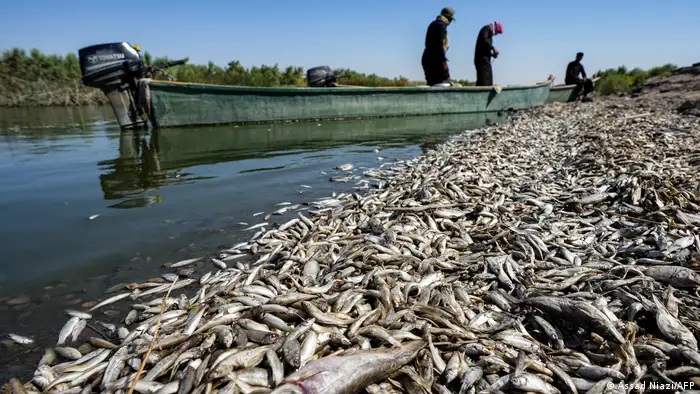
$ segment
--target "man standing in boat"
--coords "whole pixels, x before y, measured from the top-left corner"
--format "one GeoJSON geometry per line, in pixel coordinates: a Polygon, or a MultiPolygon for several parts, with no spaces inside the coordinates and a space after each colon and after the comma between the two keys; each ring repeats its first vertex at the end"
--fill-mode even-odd
{"type": "Polygon", "coordinates": [[[593,84],[592,80],[587,78],[583,65],[579,62],[583,59],[584,54],[581,52],[576,53],[576,59],[568,64],[566,71],[565,84],[568,85],[576,85],[574,92],[574,97],[578,98],[582,88],[583,89],[582,100],[586,100],[586,95],[593,90],[593,84]],[[582,78],[579,77],[580,74],[582,78]]]}
{"type": "Polygon", "coordinates": [[[477,77],[476,86],[493,86],[493,79],[491,63],[491,58],[497,58],[499,52],[493,45],[492,39],[494,35],[503,34],[503,26],[501,22],[494,22],[481,28],[478,35],[475,47],[474,61],[477,77]]]}
{"type": "Polygon", "coordinates": [[[422,64],[427,84],[431,86],[441,83],[449,82],[450,76],[446,55],[449,46],[449,42],[447,32],[447,27],[454,19],[455,10],[451,8],[447,7],[442,9],[441,13],[428,27],[425,42],[425,48],[422,57],[422,64]]]}

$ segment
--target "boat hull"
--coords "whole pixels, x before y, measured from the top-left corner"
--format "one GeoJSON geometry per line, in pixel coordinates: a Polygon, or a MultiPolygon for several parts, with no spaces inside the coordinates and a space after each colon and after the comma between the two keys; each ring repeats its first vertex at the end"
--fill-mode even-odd
{"type": "MultiPolygon", "coordinates": [[[[557,86],[552,86],[550,89],[549,94],[547,99],[547,103],[560,102],[571,102],[575,100],[574,91],[576,85],[559,85],[557,86]]],[[[594,85],[601,78],[597,77],[592,79],[594,85]]]]}
{"type": "Polygon", "coordinates": [[[538,84],[504,87],[498,92],[492,87],[456,87],[438,88],[416,87],[378,88],[262,88],[196,84],[154,81],[150,82],[150,93],[153,125],[157,127],[249,123],[387,117],[492,112],[523,109],[546,104],[552,79],[538,84]]]}
{"type": "Polygon", "coordinates": [[[556,86],[551,88],[548,96],[547,103],[560,102],[569,102],[574,101],[575,97],[574,94],[574,90],[576,85],[567,85],[563,86],[556,86]]]}

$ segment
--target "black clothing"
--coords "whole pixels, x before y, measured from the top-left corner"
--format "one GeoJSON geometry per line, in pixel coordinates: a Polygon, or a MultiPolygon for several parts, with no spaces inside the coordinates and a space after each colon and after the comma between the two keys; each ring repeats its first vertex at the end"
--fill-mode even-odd
{"type": "Polygon", "coordinates": [[[445,60],[445,50],[444,45],[447,34],[447,25],[441,20],[436,18],[428,27],[425,40],[425,52],[436,55],[440,55],[441,59],[439,60],[445,60]]]}
{"type": "Polygon", "coordinates": [[[582,88],[583,90],[582,95],[585,96],[593,90],[593,83],[590,79],[582,80],[587,77],[583,66],[579,60],[574,60],[568,64],[566,72],[565,83],[567,85],[576,85],[573,94],[575,100],[581,93],[582,88]],[[583,79],[579,77],[579,74],[582,75],[583,79]]]}
{"type": "Polygon", "coordinates": [[[424,51],[422,58],[422,64],[425,76],[426,81],[429,86],[444,82],[450,79],[450,75],[449,70],[446,65],[446,61],[439,61],[439,58],[434,57],[424,51]]]}
{"type": "Polygon", "coordinates": [[[485,25],[487,26],[482,27],[478,34],[475,47],[474,60],[475,64],[482,61],[490,62],[490,58],[492,57],[492,51],[494,48],[492,42],[493,33],[491,30],[490,25],[485,25]]]}
{"type": "Polygon", "coordinates": [[[427,30],[425,41],[425,48],[422,57],[422,64],[427,84],[431,86],[445,81],[450,78],[449,70],[447,66],[447,62],[444,45],[447,34],[447,26],[443,21],[438,18],[430,24],[427,30]]]}
{"type": "Polygon", "coordinates": [[[475,62],[476,71],[477,75],[476,86],[493,86],[493,80],[492,69],[490,61],[479,60],[481,61],[475,62]]]}
{"type": "Polygon", "coordinates": [[[580,73],[584,79],[586,78],[586,74],[583,66],[578,60],[574,60],[568,64],[566,71],[565,84],[569,85],[578,83],[576,82],[580,80],[579,75],[580,73]]]}
{"type": "Polygon", "coordinates": [[[582,96],[584,97],[589,93],[593,91],[593,83],[591,79],[586,79],[584,82],[581,78],[574,83],[577,85],[573,93],[574,99],[578,98],[580,93],[581,93],[581,89],[583,89],[582,96]]]}
{"type": "Polygon", "coordinates": [[[493,86],[493,79],[491,63],[492,51],[494,48],[492,42],[493,33],[491,29],[490,25],[486,25],[479,31],[476,42],[474,56],[474,63],[477,75],[476,86],[493,86]]]}

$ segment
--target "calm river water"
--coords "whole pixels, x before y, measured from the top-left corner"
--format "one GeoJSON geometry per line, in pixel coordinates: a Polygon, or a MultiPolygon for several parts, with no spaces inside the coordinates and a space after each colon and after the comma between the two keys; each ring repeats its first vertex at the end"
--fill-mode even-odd
{"type": "MultiPolygon", "coordinates": [[[[14,375],[27,381],[45,347],[54,346],[59,331],[68,318],[64,309],[83,309],[86,302],[104,298],[104,290],[118,283],[138,282],[161,273],[162,264],[210,253],[220,246],[228,247],[253,235],[241,229],[263,220],[253,213],[274,211],[278,202],[302,203],[356,188],[355,181],[343,183],[329,181],[330,176],[341,174],[334,167],[352,162],[356,174],[383,163],[413,158],[457,132],[507,120],[505,116],[490,114],[245,126],[229,126],[168,129],[155,132],[120,132],[108,107],[86,108],[0,109],[0,318],[0,385],[14,375]],[[10,332],[35,339],[35,344],[19,346],[6,339],[10,332]]],[[[280,221],[278,215],[267,221],[280,221]]]]}

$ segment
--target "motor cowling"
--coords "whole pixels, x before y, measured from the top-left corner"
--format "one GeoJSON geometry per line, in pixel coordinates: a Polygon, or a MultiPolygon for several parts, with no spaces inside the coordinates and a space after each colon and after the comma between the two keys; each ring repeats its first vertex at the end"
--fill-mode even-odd
{"type": "Polygon", "coordinates": [[[138,52],[132,46],[125,42],[120,43],[112,43],[95,45],[83,48],[78,51],[83,83],[87,86],[103,89],[104,88],[118,86],[122,84],[128,79],[140,76],[144,68],[144,64],[138,52]]]}
{"type": "Polygon", "coordinates": [[[333,70],[328,66],[319,66],[307,70],[307,86],[312,87],[331,87],[336,86],[338,77],[334,74],[333,70]]]}
{"type": "Polygon", "coordinates": [[[140,83],[147,69],[137,50],[126,42],[95,45],[83,48],[78,51],[81,72],[82,76],[81,80],[84,85],[101,89],[109,100],[119,124],[123,129],[145,125],[146,121],[140,117],[142,110],[137,104],[143,101],[138,98],[140,83]]]}

